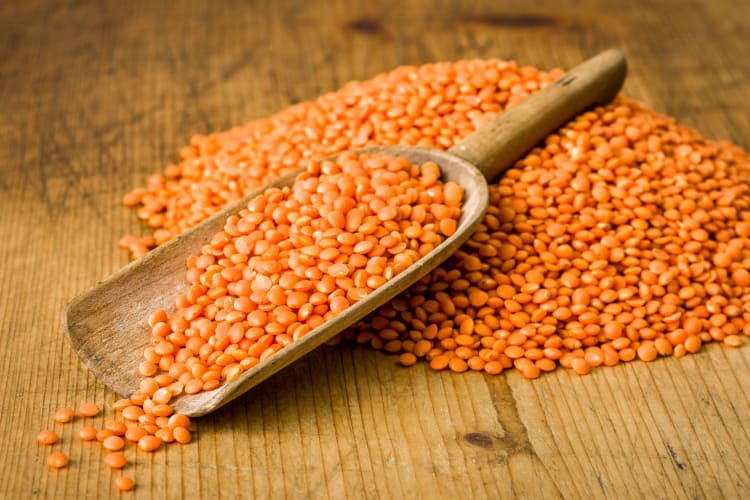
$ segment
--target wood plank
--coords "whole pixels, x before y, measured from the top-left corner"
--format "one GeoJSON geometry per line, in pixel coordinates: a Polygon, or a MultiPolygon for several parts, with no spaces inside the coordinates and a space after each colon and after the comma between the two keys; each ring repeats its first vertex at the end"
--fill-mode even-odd
{"type": "MultiPolygon", "coordinates": [[[[356,2],[86,2],[29,0],[0,3],[0,378],[0,498],[101,498],[114,493],[114,475],[103,466],[100,446],[79,442],[70,426],[57,426],[72,463],[67,469],[51,472],[44,465],[48,452],[33,441],[58,407],[94,400],[109,408],[115,397],[84,369],[63,339],[59,322],[63,306],[75,295],[128,262],[115,243],[121,234],[146,230],[119,202],[122,194],[174,160],[191,135],[225,129],[397,66],[463,58],[510,58],[543,68],[568,67],[610,45],[624,50],[632,64],[624,92],[716,139],[726,138],[750,149],[750,61],[747,57],[748,7],[742,0],[630,2],[536,0],[524,3],[497,1],[376,2],[358,6],[356,2]]],[[[351,345],[320,349],[224,409],[197,421],[196,441],[148,455],[128,449],[128,473],[136,477],[136,498],[295,497],[333,498],[468,497],[740,498],[750,496],[750,347],[731,349],[712,344],[695,356],[599,369],[582,378],[561,370],[529,382],[513,372],[499,377],[431,372],[423,366],[401,369],[392,357],[351,345]]]]}

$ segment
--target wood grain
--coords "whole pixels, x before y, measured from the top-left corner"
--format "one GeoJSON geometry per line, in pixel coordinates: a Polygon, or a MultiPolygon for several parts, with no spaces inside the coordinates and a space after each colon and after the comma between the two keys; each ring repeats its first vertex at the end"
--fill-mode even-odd
{"type": "MultiPolygon", "coordinates": [[[[57,426],[72,463],[67,469],[50,473],[44,464],[48,451],[35,444],[35,432],[52,425],[51,415],[59,406],[93,400],[110,406],[115,396],[88,373],[63,338],[59,319],[66,301],[128,262],[115,243],[124,232],[144,232],[134,215],[119,206],[120,196],[174,159],[191,134],[224,129],[400,65],[475,57],[511,58],[544,68],[567,67],[607,47],[624,49],[631,66],[624,92],[716,139],[726,138],[750,149],[750,61],[747,57],[748,5],[743,0],[632,2],[483,1],[343,2],[197,2],[120,2],[13,0],[0,4],[0,372],[0,498],[106,498],[114,493],[114,475],[103,466],[100,446],[79,443],[70,426],[57,426]]],[[[492,498],[517,496],[540,498],[747,498],[750,494],[750,346],[735,349],[710,346],[697,355],[597,370],[582,378],[560,370],[530,383],[513,373],[499,377],[431,372],[423,366],[400,369],[392,357],[349,346],[320,349],[221,410],[197,421],[196,442],[150,455],[127,450],[136,498],[299,497],[326,498],[492,498]]]]}

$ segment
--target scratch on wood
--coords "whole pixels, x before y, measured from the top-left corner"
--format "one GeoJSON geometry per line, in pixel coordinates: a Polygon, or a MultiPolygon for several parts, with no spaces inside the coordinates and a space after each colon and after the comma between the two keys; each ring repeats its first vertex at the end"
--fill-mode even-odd
{"type": "Polygon", "coordinates": [[[678,468],[678,469],[682,470],[686,469],[686,465],[682,462],[676,452],[673,448],[668,442],[666,446],[668,450],[673,461],[678,468]]]}

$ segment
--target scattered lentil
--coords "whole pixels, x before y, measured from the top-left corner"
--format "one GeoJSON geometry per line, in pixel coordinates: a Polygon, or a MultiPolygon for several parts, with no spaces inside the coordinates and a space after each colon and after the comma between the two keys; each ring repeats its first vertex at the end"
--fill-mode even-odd
{"type": "Polygon", "coordinates": [[[91,426],[85,426],[80,429],[79,434],[80,438],[85,441],[92,441],[96,439],[97,429],[91,426]]]}
{"type": "Polygon", "coordinates": [[[65,407],[67,408],[61,408],[55,413],[54,418],[56,422],[61,423],[68,423],[72,421],[74,416],[74,409],[65,407]]]}
{"type": "Polygon", "coordinates": [[[80,416],[87,417],[93,417],[99,414],[100,408],[96,403],[91,402],[89,403],[85,403],[79,407],[78,412],[80,416]]]}
{"type": "Polygon", "coordinates": [[[67,465],[69,460],[67,455],[60,452],[50,454],[47,459],[47,463],[50,468],[57,469],[63,468],[67,465]]]}
{"type": "Polygon", "coordinates": [[[39,432],[37,436],[37,440],[42,444],[49,445],[56,443],[58,439],[58,435],[52,430],[44,430],[39,432]]]}
{"type": "Polygon", "coordinates": [[[133,489],[134,485],[134,480],[128,476],[123,475],[118,477],[115,481],[117,488],[121,491],[129,491],[133,489]]]}
{"type": "Polygon", "coordinates": [[[105,456],[104,461],[106,465],[113,469],[121,469],[127,464],[127,460],[123,453],[117,451],[108,454],[105,456]]]}

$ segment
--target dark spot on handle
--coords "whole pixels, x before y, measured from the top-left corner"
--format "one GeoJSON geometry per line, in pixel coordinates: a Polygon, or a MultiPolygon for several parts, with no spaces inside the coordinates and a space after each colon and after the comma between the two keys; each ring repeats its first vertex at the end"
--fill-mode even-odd
{"type": "Polygon", "coordinates": [[[492,437],[484,433],[478,432],[472,432],[464,435],[463,439],[468,443],[474,446],[479,447],[485,449],[490,449],[493,445],[493,441],[492,437]]]}
{"type": "Polygon", "coordinates": [[[576,76],[572,75],[565,75],[556,81],[557,84],[563,86],[567,86],[574,82],[576,80],[576,76]]]}
{"type": "Polygon", "coordinates": [[[382,26],[378,20],[364,18],[360,19],[357,19],[350,21],[346,24],[346,28],[351,31],[352,31],[369,35],[374,35],[382,31],[382,26]]]}
{"type": "Polygon", "coordinates": [[[557,24],[557,20],[553,17],[541,14],[521,13],[487,13],[465,19],[468,23],[478,24],[496,27],[509,28],[529,28],[550,26],[557,24]]]}

